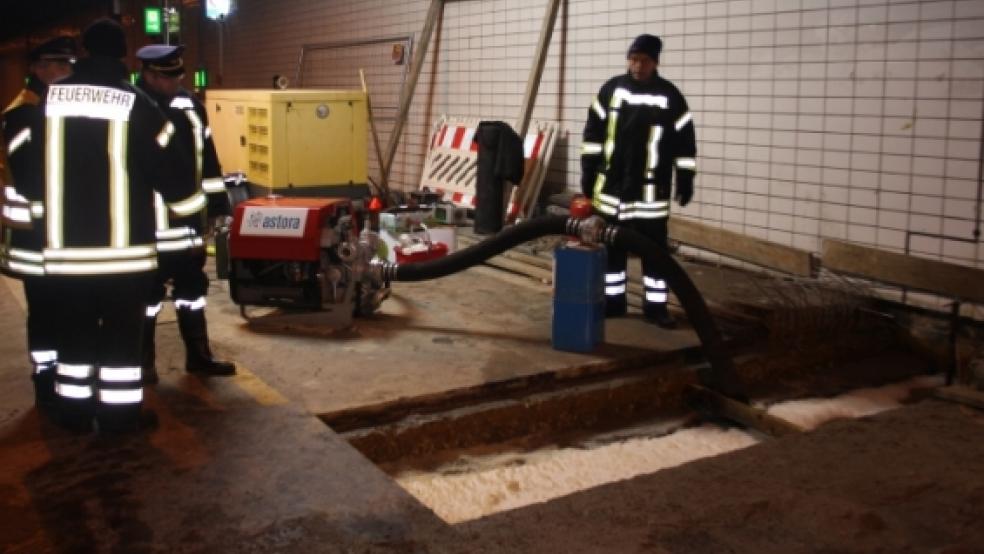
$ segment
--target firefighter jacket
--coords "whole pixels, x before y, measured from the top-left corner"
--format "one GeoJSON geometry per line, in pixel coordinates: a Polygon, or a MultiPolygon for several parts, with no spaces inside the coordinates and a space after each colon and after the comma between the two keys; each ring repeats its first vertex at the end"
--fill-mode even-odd
{"type": "Polygon", "coordinates": [[[175,135],[193,163],[188,169],[190,177],[207,199],[207,212],[191,217],[184,217],[168,209],[159,195],[155,204],[155,220],[157,228],[158,251],[163,252],[174,252],[202,246],[205,227],[205,216],[212,217],[230,214],[229,203],[216,150],[204,105],[186,90],[182,90],[174,97],[167,97],[153,92],[142,79],[136,84],[153,98],[175,128],[175,135]]]}
{"type": "MultiPolygon", "coordinates": [[[[7,253],[9,247],[7,238],[8,232],[4,223],[2,213],[5,203],[5,193],[7,184],[12,182],[6,157],[7,155],[7,150],[4,137],[0,131],[0,271],[6,265],[7,253]]],[[[0,130],[2,130],[2,122],[0,122],[0,130]]]]}
{"type": "Polygon", "coordinates": [[[645,220],[666,219],[669,215],[674,169],[678,184],[684,182],[691,185],[696,168],[696,149],[694,128],[690,112],[684,97],[674,85],[656,74],[647,82],[636,82],[628,73],[611,79],[602,86],[589,109],[582,142],[582,191],[592,202],[594,209],[605,216],[621,220],[645,220]]]}
{"type": "Polygon", "coordinates": [[[476,184],[476,206],[474,222],[475,231],[481,233],[495,233],[501,229],[504,221],[503,202],[505,189],[503,180],[507,180],[517,185],[521,182],[524,174],[524,150],[523,141],[508,123],[498,121],[481,121],[475,134],[475,140],[478,144],[476,184]]]}
{"type": "Polygon", "coordinates": [[[126,82],[126,68],[119,60],[92,56],[77,63],[73,75],[51,86],[41,104],[44,120],[32,125],[30,138],[43,144],[43,191],[26,189],[23,196],[44,198],[45,244],[42,254],[45,275],[96,275],[127,274],[154,270],[157,263],[154,216],[154,191],[159,192],[173,211],[188,216],[198,213],[205,206],[205,198],[190,179],[184,178],[178,171],[188,163],[174,138],[175,129],[146,94],[126,82]]]}
{"type": "Polygon", "coordinates": [[[3,249],[0,258],[0,270],[14,277],[43,275],[43,265],[41,255],[44,245],[43,170],[41,141],[32,134],[32,124],[42,121],[40,103],[48,87],[33,74],[29,78],[26,86],[3,112],[3,134],[11,177],[4,186],[3,201],[3,249]]]}

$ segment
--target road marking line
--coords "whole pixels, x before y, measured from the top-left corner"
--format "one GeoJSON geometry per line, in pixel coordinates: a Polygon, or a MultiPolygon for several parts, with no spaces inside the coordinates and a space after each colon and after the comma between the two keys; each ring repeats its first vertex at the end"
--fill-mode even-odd
{"type": "Polygon", "coordinates": [[[243,365],[237,363],[237,372],[234,379],[234,383],[255,399],[258,404],[265,406],[271,406],[284,405],[288,403],[287,398],[265,382],[243,365]]]}

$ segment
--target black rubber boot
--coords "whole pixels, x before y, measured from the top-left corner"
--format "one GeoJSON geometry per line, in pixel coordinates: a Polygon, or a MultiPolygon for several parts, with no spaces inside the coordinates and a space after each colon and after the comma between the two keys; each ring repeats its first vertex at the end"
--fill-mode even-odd
{"type": "Polygon", "coordinates": [[[185,308],[178,308],[177,313],[180,332],[186,347],[186,372],[208,375],[227,376],[236,374],[236,369],[233,363],[214,359],[210,349],[204,310],[193,310],[185,308]]]}
{"type": "Polygon", "coordinates": [[[655,324],[664,329],[673,329],[677,326],[675,318],[669,312],[665,303],[649,303],[644,306],[643,310],[643,314],[646,321],[655,324]]]}
{"type": "Polygon", "coordinates": [[[71,432],[82,434],[89,433],[93,431],[94,416],[93,403],[91,399],[75,399],[57,398],[54,405],[55,411],[53,419],[63,428],[71,432]]]}
{"type": "Polygon", "coordinates": [[[627,311],[627,298],[622,294],[621,296],[606,296],[605,307],[605,318],[621,317],[626,315],[627,311]]]}
{"type": "Polygon", "coordinates": [[[35,367],[35,371],[32,375],[32,379],[35,393],[35,403],[39,410],[50,411],[52,410],[56,401],[56,395],[54,391],[54,375],[57,364],[42,364],[42,367],[35,367]]]}
{"type": "Polygon", "coordinates": [[[135,405],[115,406],[101,405],[95,416],[96,427],[100,433],[127,433],[156,428],[158,424],[156,413],[150,410],[143,410],[140,403],[135,405]]]}
{"type": "Polygon", "coordinates": [[[155,347],[156,317],[147,317],[145,321],[142,349],[141,378],[141,382],[146,385],[151,384],[156,384],[160,381],[156,369],[156,352],[155,347]]]}

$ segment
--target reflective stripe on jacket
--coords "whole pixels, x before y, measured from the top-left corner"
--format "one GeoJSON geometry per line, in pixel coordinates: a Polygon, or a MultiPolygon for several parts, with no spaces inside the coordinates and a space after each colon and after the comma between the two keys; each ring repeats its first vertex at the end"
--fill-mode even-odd
{"type": "Polygon", "coordinates": [[[621,220],[667,218],[669,213],[674,172],[696,172],[696,143],[692,117],[684,97],[673,84],[657,75],[645,83],[637,82],[627,74],[612,78],[602,86],[589,109],[582,142],[582,192],[591,199],[595,210],[604,215],[621,220]]]}
{"type": "MultiPolygon", "coordinates": [[[[157,103],[174,127],[179,144],[193,161],[189,176],[198,185],[200,192],[207,198],[208,216],[229,214],[225,187],[205,108],[198,100],[182,89],[176,96],[169,98],[157,94],[141,79],[137,84],[157,103]]],[[[205,213],[199,213],[192,217],[188,217],[171,209],[158,197],[155,202],[155,219],[158,249],[162,252],[171,252],[200,247],[204,244],[205,213]]]]}
{"type": "Polygon", "coordinates": [[[153,193],[158,192],[173,210],[184,215],[196,214],[205,206],[205,198],[186,171],[191,163],[173,140],[175,130],[148,96],[125,81],[126,69],[118,60],[93,56],[79,61],[73,75],[50,87],[42,105],[44,120],[37,136],[44,136],[44,186],[45,230],[44,267],[46,273],[64,275],[101,275],[150,271],[156,267],[156,244],[153,193]]]}

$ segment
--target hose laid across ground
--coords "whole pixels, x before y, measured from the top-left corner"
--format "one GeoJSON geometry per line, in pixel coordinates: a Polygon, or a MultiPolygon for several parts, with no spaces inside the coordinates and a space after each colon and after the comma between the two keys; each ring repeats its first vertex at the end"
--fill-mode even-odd
{"type": "Polygon", "coordinates": [[[439,259],[406,264],[383,263],[379,269],[384,280],[411,282],[443,277],[471,267],[520,244],[546,235],[573,235],[590,244],[603,244],[627,250],[651,261],[678,299],[701,342],[705,356],[710,364],[710,371],[698,372],[701,384],[736,400],[748,401],[732,360],[726,349],[718,329],[701,295],[685,271],[668,252],[643,234],[625,227],[604,224],[599,217],[582,219],[559,216],[543,216],[510,226],[483,241],[439,259]]]}

